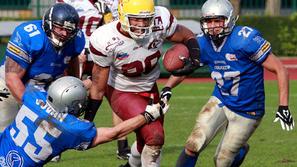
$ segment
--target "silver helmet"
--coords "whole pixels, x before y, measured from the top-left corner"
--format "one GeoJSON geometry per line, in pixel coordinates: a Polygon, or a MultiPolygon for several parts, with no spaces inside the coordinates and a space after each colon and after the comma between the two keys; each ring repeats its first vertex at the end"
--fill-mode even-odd
{"type": "Polygon", "coordinates": [[[234,16],[233,9],[233,7],[229,0],[208,0],[203,4],[202,9],[202,15],[200,19],[201,28],[204,33],[212,39],[218,39],[230,34],[235,25],[236,22],[238,18],[238,16],[234,16]],[[213,35],[209,34],[209,28],[206,21],[209,19],[213,19],[214,18],[218,19],[223,18],[224,20],[224,25],[222,30],[219,34],[215,35],[213,35]]]}
{"type": "Polygon", "coordinates": [[[84,111],[86,105],[87,91],[82,82],[80,79],[70,76],[66,76],[58,79],[51,84],[48,89],[47,102],[47,103],[57,111],[63,113],[68,113],[72,114],[76,116],[80,116],[84,111]]]}

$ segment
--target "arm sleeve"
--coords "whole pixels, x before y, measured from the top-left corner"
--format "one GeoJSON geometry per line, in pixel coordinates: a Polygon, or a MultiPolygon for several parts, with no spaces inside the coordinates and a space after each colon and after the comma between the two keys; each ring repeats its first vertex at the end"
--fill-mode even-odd
{"type": "Polygon", "coordinates": [[[22,30],[22,26],[18,26],[14,31],[8,43],[5,55],[9,57],[19,64],[22,68],[27,69],[29,65],[32,61],[31,53],[30,48],[31,43],[30,39],[26,33],[22,30]]]}
{"type": "Polygon", "coordinates": [[[76,139],[74,143],[73,142],[74,149],[83,151],[84,150],[88,149],[92,143],[93,140],[97,133],[97,130],[94,124],[94,123],[83,120],[78,119],[77,123],[73,124],[72,130],[73,129],[75,129],[76,132],[74,132],[76,135],[76,139]]]}
{"type": "MultiPolygon", "coordinates": [[[[108,43],[103,36],[104,35],[98,36],[98,34],[101,34],[100,31],[96,31],[91,35],[90,40],[90,54],[93,61],[95,63],[102,67],[107,67],[111,65],[113,61],[113,57],[112,55],[113,51],[105,49],[108,48],[107,43],[108,43]]],[[[104,36],[108,36],[108,32],[107,34],[103,32],[101,33],[106,35],[104,36]]],[[[97,30],[99,30],[98,28],[97,30]]]]}
{"type": "Polygon", "coordinates": [[[153,31],[163,30],[163,38],[170,38],[174,33],[176,29],[177,25],[177,21],[175,17],[171,14],[169,10],[164,7],[162,7],[158,6],[157,8],[156,6],[156,13],[158,13],[158,14],[155,18],[155,27],[153,31]]]}
{"type": "Polygon", "coordinates": [[[75,48],[74,46],[75,52],[75,57],[79,55],[83,52],[84,48],[86,42],[85,37],[82,31],[80,29],[75,39],[75,48]]]}
{"type": "Polygon", "coordinates": [[[268,41],[264,39],[260,33],[256,30],[253,30],[250,35],[248,42],[243,45],[242,49],[241,49],[248,58],[258,64],[262,64],[265,60],[271,51],[271,45],[268,41]]]}

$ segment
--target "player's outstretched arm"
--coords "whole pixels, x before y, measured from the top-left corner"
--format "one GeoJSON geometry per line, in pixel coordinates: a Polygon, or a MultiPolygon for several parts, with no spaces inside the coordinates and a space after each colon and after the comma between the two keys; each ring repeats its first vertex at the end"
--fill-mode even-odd
{"type": "Polygon", "coordinates": [[[277,111],[275,121],[273,122],[278,122],[279,120],[283,130],[287,130],[288,131],[293,129],[294,127],[294,120],[292,116],[288,106],[289,102],[289,78],[287,69],[284,66],[278,58],[272,53],[269,54],[269,55],[263,63],[263,67],[268,70],[276,74],[278,82],[279,100],[279,107],[277,111]]]}
{"type": "Polygon", "coordinates": [[[137,116],[129,119],[111,128],[97,128],[97,134],[95,138],[93,140],[91,147],[94,147],[100,144],[108,142],[122,137],[126,135],[145,124],[145,123],[149,123],[156,120],[158,118],[166,113],[169,107],[170,106],[163,107],[161,108],[160,103],[154,104],[149,103],[146,107],[145,111],[137,116]]]}
{"type": "Polygon", "coordinates": [[[23,85],[22,79],[25,74],[26,70],[23,68],[16,62],[12,59],[8,57],[6,58],[5,67],[5,81],[7,86],[16,100],[20,105],[22,102],[22,98],[25,88],[24,83],[23,85]]]}

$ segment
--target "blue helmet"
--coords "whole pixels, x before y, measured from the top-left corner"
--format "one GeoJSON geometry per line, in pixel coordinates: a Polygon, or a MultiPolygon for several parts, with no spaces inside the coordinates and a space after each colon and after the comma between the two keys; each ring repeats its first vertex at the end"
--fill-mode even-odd
{"type": "Polygon", "coordinates": [[[79,16],[77,12],[71,5],[64,3],[56,3],[56,4],[49,8],[45,13],[43,17],[43,28],[50,40],[53,45],[57,48],[62,48],[65,44],[73,39],[76,35],[79,30],[79,16]]]}

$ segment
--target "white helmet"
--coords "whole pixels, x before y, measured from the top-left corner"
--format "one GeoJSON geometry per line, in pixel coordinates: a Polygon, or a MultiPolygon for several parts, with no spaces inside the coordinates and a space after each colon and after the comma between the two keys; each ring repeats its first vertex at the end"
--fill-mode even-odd
{"type": "Polygon", "coordinates": [[[82,115],[86,106],[87,91],[83,84],[83,83],[80,79],[70,76],[66,76],[58,79],[51,84],[48,89],[47,102],[47,103],[57,111],[63,113],[69,113],[78,116],[82,115]]]}
{"type": "Polygon", "coordinates": [[[234,16],[232,4],[227,0],[208,0],[203,4],[202,9],[202,16],[200,19],[201,27],[202,31],[212,39],[218,39],[230,34],[235,25],[236,20],[237,22],[238,16],[234,16]],[[221,32],[218,34],[214,36],[214,35],[209,34],[209,28],[207,25],[207,19],[212,19],[215,18],[223,18],[224,20],[224,26],[221,32]]]}

